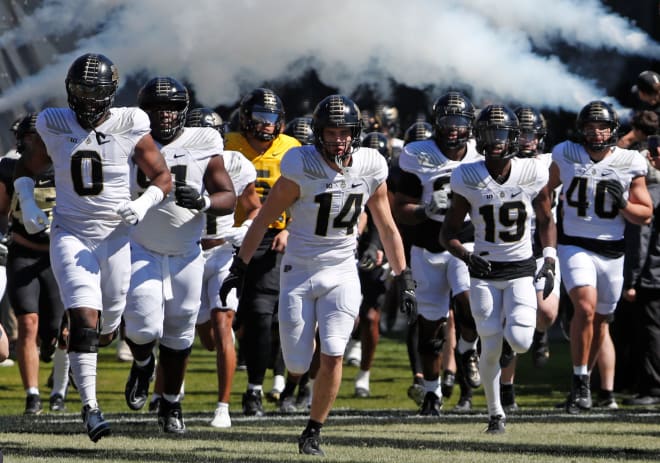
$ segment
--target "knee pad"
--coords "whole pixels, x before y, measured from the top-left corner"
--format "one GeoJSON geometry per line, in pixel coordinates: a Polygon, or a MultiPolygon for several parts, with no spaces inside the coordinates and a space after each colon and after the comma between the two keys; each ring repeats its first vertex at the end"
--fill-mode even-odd
{"type": "Polygon", "coordinates": [[[87,353],[98,353],[99,339],[100,333],[98,329],[88,328],[81,328],[70,331],[69,335],[68,352],[87,353]]]}
{"type": "Polygon", "coordinates": [[[505,337],[514,352],[521,354],[527,352],[531,345],[533,340],[533,336],[535,328],[534,326],[511,325],[506,327],[505,332],[505,337]]]}
{"type": "Polygon", "coordinates": [[[188,357],[191,353],[192,347],[189,347],[185,349],[179,350],[172,349],[167,347],[160,343],[159,347],[159,351],[161,356],[165,355],[165,356],[170,358],[183,360],[188,357]]]}
{"type": "Polygon", "coordinates": [[[420,354],[432,355],[436,356],[441,354],[443,347],[444,343],[444,339],[434,338],[420,342],[419,348],[420,354]]]}

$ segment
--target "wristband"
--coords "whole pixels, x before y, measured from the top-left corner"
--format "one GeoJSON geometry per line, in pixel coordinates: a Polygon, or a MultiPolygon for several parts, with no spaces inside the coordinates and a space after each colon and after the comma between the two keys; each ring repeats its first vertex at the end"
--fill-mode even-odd
{"type": "Polygon", "coordinates": [[[556,248],[552,247],[545,247],[543,250],[543,257],[546,258],[551,258],[556,260],[557,258],[557,252],[556,248]]]}
{"type": "Polygon", "coordinates": [[[211,205],[211,200],[209,196],[205,194],[204,196],[203,194],[204,205],[202,209],[199,210],[202,212],[203,212],[209,209],[211,205]]]}

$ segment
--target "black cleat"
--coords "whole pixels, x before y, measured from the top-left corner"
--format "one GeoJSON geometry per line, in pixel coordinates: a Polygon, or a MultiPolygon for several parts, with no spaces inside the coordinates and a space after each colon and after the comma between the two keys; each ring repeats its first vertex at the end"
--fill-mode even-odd
{"type": "Polygon", "coordinates": [[[441,388],[443,397],[448,399],[452,395],[456,380],[455,373],[449,370],[445,370],[443,373],[443,376],[441,384],[441,388]]]}
{"type": "Polygon", "coordinates": [[[588,375],[573,375],[572,380],[572,388],[567,402],[566,403],[566,411],[571,414],[577,414],[581,412],[590,410],[592,406],[591,394],[588,375]]]}
{"type": "Polygon", "coordinates": [[[311,433],[305,433],[304,431],[298,440],[299,453],[308,455],[324,457],[326,455],[320,447],[321,439],[319,434],[311,433]]]}
{"type": "Polygon", "coordinates": [[[111,435],[111,430],[108,422],[104,418],[100,408],[92,408],[88,405],[83,407],[81,414],[89,437],[95,443],[103,437],[111,435]]]}
{"type": "Polygon", "coordinates": [[[260,417],[264,415],[264,411],[263,407],[262,402],[261,392],[257,390],[247,390],[243,395],[242,400],[243,411],[244,415],[249,416],[255,416],[260,417]]]}
{"type": "Polygon", "coordinates": [[[354,397],[359,398],[369,398],[370,396],[370,391],[368,388],[360,387],[355,387],[354,396],[354,397]]]}
{"type": "Polygon", "coordinates": [[[546,365],[549,359],[550,355],[549,344],[547,332],[534,331],[533,341],[531,347],[533,363],[535,367],[540,368],[546,365]]]}
{"type": "Polygon", "coordinates": [[[425,393],[424,387],[420,384],[414,383],[408,388],[407,393],[408,397],[414,401],[417,405],[421,407],[424,399],[425,393]]]}
{"type": "Polygon", "coordinates": [[[51,395],[49,400],[50,406],[50,410],[54,412],[62,412],[66,410],[64,399],[62,395],[55,393],[57,394],[51,395]]]}
{"type": "Polygon", "coordinates": [[[164,399],[161,399],[158,414],[158,424],[162,431],[166,433],[179,434],[183,434],[186,430],[182,415],[182,411],[180,402],[171,403],[164,399]]]}
{"type": "Polygon", "coordinates": [[[155,357],[151,354],[148,364],[141,368],[133,361],[127,382],[125,388],[125,399],[129,408],[133,410],[139,410],[143,408],[147,401],[149,392],[149,387],[155,368],[155,357]]]}
{"type": "Polygon", "coordinates": [[[501,415],[493,415],[495,416],[490,416],[487,428],[484,433],[491,434],[501,434],[505,433],[505,417],[501,415]]]}
{"type": "Polygon", "coordinates": [[[311,387],[307,384],[304,386],[299,386],[296,398],[296,407],[303,410],[308,409],[310,405],[311,393],[311,387]]]}
{"type": "Polygon", "coordinates": [[[151,412],[158,412],[160,405],[162,399],[159,397],[156,398],[151,400],[147,409],[151,412]]]}
{"type": "Polygon", "coordinates": [[[421,409],[419,413],[422,416],[439,416],[442,403],[440,399],[434,392],[428,391],[425,396],[421,409]]]}
{"type": "Polygon", "coordinates": [[[42,402],[38,394],[28,394],[26,397],[24,415],[38,415],[42,413],[43,407],[42,402]]]}
{"type": "Polygon", "coordinates": [[[471,397],[461,396],[459,400],[455,406],[454,405],[453,411],[457,413],[466,413],[471,411],[472,409],[472,402],[471,397]]]}
{"type": "Polygon", "coordinates": [[[466,382],[473,389],[477,388],[481,386],[481,380],[479,370],[479,361],[478,356],[475,350],[468,350],[460,355],[460,368],[462,368],[462,372],[466,382]]]}
{"type": "Polygon", "coordinates": [[[278,402],[278,407],[280,412],[288,414],[297,412],[296,402],[296,398],[292,395],[282,396],[278,402]]]}

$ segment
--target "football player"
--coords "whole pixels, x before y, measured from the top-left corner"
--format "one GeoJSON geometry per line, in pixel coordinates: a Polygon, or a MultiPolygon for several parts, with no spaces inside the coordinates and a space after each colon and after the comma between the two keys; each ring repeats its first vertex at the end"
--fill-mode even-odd
{"type": "Polygon", "coordinates": [[[645,177],[647,170],[646,160],[637,152],[616,147],[619,123],[616,111],[607,103],[597,100],[586,104],[579,113],[576,122],[578,142],[566,141],[559,144],[553,149],[548,192],[562,184],[561,194],[558,248],[562,279],[575,310],[570,327],[570,339],[573,370],[571,393],[565,407],[570,414],[591,409],[592,404],[589,380],[589,367],[598,354],[605,337],[606,325],[613,315],[623,288],[624,234],[625,220],[635,224],[647,224],[652,216],[652,202],[646,186],[645,177]]]}
{"type": "MultiPolygon", "coordinates": [[[[39,359],[50,363],[54,358],[53,389],[50,399],[50,410],[55,411],[64,411],[64,400],[68,383],[69,362],[65,346],[58,341],[64,310],[57,285],[50,263],[48,229],[32,235],[28,233],[22,221],[21,209],[14,193],[12,179],[17,157],[4,157],[0,162],[0,203],[3,211],[9,211],[11,218],[8,251],[3,263],[7,265],[8,296],[17,318],[18,325],[17,358],[22,381],[27,394],[25,410],[26,415],[40,414],[43,409],[38,389],[39,359]]],[[[50,219],[55,200],[55,192],[53,171],[50,167],[36,178],[34,193],[37,205],[50,219]]],[[[39,139],[36,130],[37,112],[25,116],[15,130],[17,154],[25,153],[39,139]]]]}
{"type": "Polygon", "coordinates": [[[53,165],[58,208],[54,209],[50,237],[50,261],[59,263],[53,270],[66,311],[68,334],[67,343],[72,372],[83,404],[82,415],[89,437],[94,442],[110,434],[110,427],[100,411],[96,395],[96,368],[98,347],[108,345],[114,338],[121,319],[130,277],[129,227],[141,220],[149,209],[160,202],[171,190],[171,176],[164,160],[151,136],[148,116],[139,108],[112,108],[118,82],[118,71],[113,62],[104,55],[88,53],[77,58],[70,67],[65,81],[69,108],[47,108],[38,114],[36,128],[41,140],[24,151],[16,166],[14,186],[21,207],[24,227],[32,235],[48,228],[49,218],[35,202],[34,178],[48,166],[53,165]],[[132,160],[152,182],[141,198],[130,200],[129,173],[132,160]]]}
{"type": "Polygon", "coordinates": [[[298,441],[299,453],[321,456],[325,455],[320,446],[320,432],[333,404],[341,382],[343,353],[357,317],[360,304],[360,288],[354,256],[357,221],[365,206],[369,207],[395,277],[402,309],[413,313],[416,309],[413,279],[406,267],[401,239],[390,212],[385,181],[387,174],[387,163],[376,150],[360,147],[361,118],[359,109],[353,101],[343,95],[330,95],[317,105],[313,115],[315,144],[291,149],[281,162],[281,174],[251,226],[220,290],[222,300],[234,288],[242,286],[248,265],[269,225],[287,209],[293,218],[289,225],[291,240],[282,261],[281,284],[279,303],[279,324],[283,355],[289,374],[301,375],[309,369],[313,354],[317,327],[320,341],[320,366],[315,380],[309,421],[298,441]]]}
{"type": "Polygon", "coordinates": [[[481,110],[475,124],[475,136],[478,150],[485,158],[476,162],[460,164],[452,173],[450,183],[453,196],[440,236],[440,241],[452,254],[465,262],[470,272],[470,305],[481,342],[480,370],[490,417],[486,433],[505,433],[505,413],[500,402],[500,358],[504,338],[516,353],[525,352],[531,346],[536,320],[536,296],[533,281],[537,270],[532,248],[531,218],[535,215],[545,259],[543,267],[536,277],[546,279],[549,290],[553,290],[554,278],[556,232],[550,208],[550,197],[544,187],[548,180],[547,165],[540,160],[516,158],[520,130],[515,113],[503,105],[490,105],[481,110]],[[467,213],[474,224],[474,247],[471,251],[462,244],[461,231],[467,213]]]}
{"type": "MultiPolygon", "coordinates": [[[[276,318],[279,288],[280,262],[287,243],[288,233],[286,229],[288,218],[284,211],[270,225],[256,254],[249,264],[245,291],[239,301],[237,316],[243,331],[240,348],[244,353],[247,367],[248,379],[247,389],[242,398],[243,412],[249,416],[262,416],[264,412],[262,402],[264,377],[274,352],[272,331],[276,318]]],[[[280,160],[289,149],[301,145],[296,139],[281,133],[285,114],[282,101],[272,90],[258,87],[242,98],[239,109],[239,119],[240,131],[226,134],[226,149],[238,151],[250,160],[257,170],[256,191],[263,203],[280,175],[280,160]]],[[[239,208],[236,215],[237,222],[242,223],[245,219],[245,213],[239,208]]]]}
{"type": "MultiPolygon", "coordinates": [[[[131,281],[124,315],[126,339],[132,351],[134,359],[125,388],[125,399],[130,409],[137,410],[143,407],[147,400],[149,384],[155,368],[155,356],[153,350],[158,340],[159,360],[163,373],[163,393],[158,410],[158,423],[163,432],[179,434],[185,432],[181,406],[181,388],[194,338],[195,326],[200,305],[204,261],[199,244],[205,221],[205,213],[220,216],[229,215],[234,211],[236,196],[222,157],[223,142],[219,133],[211,128],[183,128],[189,101],[188,89],[172,77],[157,77],[148,81],[140,90],[138,96],[139,107],[148,114],[152,134],[164,157],[175,183],[175,191],[146,213],[131,231],[131,281]]],[[[131,174],[131,189],[134,195],[144,195],[150,186],[149,178],[137,164],[131,174]]]]}
{"type": "MultiPolygon", "coordinates": [[[[393,210],[398,222],[417,227],[412,235],[411,268],[415,279],[418,283],[417,294],[419,306],[418,333],[418,348],[422,364],[425,393],[420,414],[438,416],[442,403],[442,390],[440,376],[447,318],[452,301],[461,314],[468,314],[460,319],[464,327],[458,346],[465,374],[472,387],[479,387],[480,381],[477,366],[477,335],[470,323],[468,291],[469,283],[467,268],[463,262],[451,256],[439,242],[438,238],[451,198],[449,183],[451,174],[461,163],[475,161],[481,158],[469,141],[471,136],[474,117],[474,107],[468,98],[459,92],[451,91],[437,99],[433,108],[433,138],[406,144],[399,159],[399,165],[403,172],[394,195],[393,210]]],[[[470,222],[466,220],[462,237],[465,242],[471,241],[472,229],[470,222]]]]}

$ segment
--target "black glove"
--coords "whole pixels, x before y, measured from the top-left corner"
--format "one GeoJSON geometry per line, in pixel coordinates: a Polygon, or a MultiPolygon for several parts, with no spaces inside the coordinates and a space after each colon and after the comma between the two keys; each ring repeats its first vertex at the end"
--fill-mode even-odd
{"type": "Polygon", "coordinates": [[[416,284],[412,276],[412,273],[410,269],[406,268],[398,275],[394,276],[394,282],[398,299],[399,310],[407,315],[409,324],[413,323],[417,318],[417,304],[415,292],[416,284]]]}
{"type": "Polygon", "coordinates": [[[196,188],[184,184],[180,186],[177,185],[175,192],[175,199],[178,206],[189,209],[200,210],[205,209],[206,201],[196,188]]]}
{"type": "Polygon", "coordinates": [[[242,290],[244,278],[247,268],[247,264],[239,257],[235,256],[229,270],[229,273],[222,283],[219,293],[222,305],[226,307],[227,304],[226,299],[230,291],[235,288],[236,290],[237,297],[240,297],[242,290]]]}
{"type": "Polygon", "coordinates": [[[552,292],[554,288],[555,268],[555,259],[549,257],[545,257],[543,265],[535,277],[535,282],[540,280],[541,278],[545,278],[545,282],[543,292],[543,299],[545,300],[552,292]]]}
{"type": "Polygon", "coordinates": [[[361,270],[368,271],[372,270],[376,267],[378,258],[378,248],[374,246],[368,246],[363,252],[358,262],[358,266],[361,270]]]}
{"type": "Polygon", "coordinates": [[[477,277],[485,277],[490,273],[491,269],[491,265],[489,261],[480,256],[474,254],[469,252],[464,255],[463,260],[466,264],[470,273],[477,277]]]}
{"type": "Polygon", "coordinates": [[[605,180],[598,183],[603,187],[604,187],[604,191],[609,194],[612,199],[613,203],[618,209],[622,209],[626,207],[627,201],[624,197],[624,188],[619,181],[613,180],[605,180]]]}

